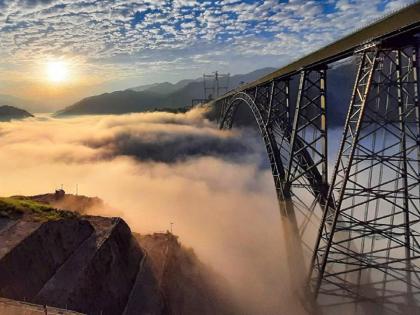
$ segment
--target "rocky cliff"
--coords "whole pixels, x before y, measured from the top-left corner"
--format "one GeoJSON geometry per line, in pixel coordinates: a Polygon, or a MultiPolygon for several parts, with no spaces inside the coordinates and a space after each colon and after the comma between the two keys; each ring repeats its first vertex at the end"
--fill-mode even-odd
{"type": "Polygon", "coordinates": [[[232,292],[229,291],[229,286],[226,280],[198,259],[193,250],[183,247],[179,242],[176,236],[170,233],[156,233],[152,235],[136,236],[140,244],[147,254],[147,258],[158,283],[165,303],[165,310],[164,314],[198,314],[202,315],[225,314],[245,314],[233,304],[232,292]]]}
{"type": "Polygon", "coordinates": [[[43,307],[67,309],[85,314],[163,314],[238,314],[227,295],[226,282],[199,261],[192,251],[184,248],[175,236],[169,233],[161,233],[150,235],[133,234],[128,226],[122,219],[83,215],[59,210],[25,197],[0,198],[0,298],[1,314],[9,314],[6,310],[14,308],[12,314],[27,314],[23,307],[19,313],[19,307],[26,304],[16,301],[25,301],[43,307]]]}

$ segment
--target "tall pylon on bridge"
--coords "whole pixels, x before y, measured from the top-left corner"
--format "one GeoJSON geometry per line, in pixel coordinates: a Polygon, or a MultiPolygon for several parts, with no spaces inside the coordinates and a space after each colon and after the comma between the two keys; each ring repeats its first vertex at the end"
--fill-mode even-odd
{"type": "Polygon", "coordinates": [[[418,74],[417,60],[418,48],[411,45],[407,47],[393,48],[372,47],[360,53],[360,63],[337,160],[335,165],[313,258],[312,277],[313,292],[321,298],[340,293],[345,302],[357,302],[360,296],[382,304],[391,311],[419,311],[420,301],[420,183],[419,179],[420,169],[418,74]]]}
{"type": "Polygon", "coordinates": [[[203,98],[196,98],[192,99],[192,104],[191,102],[192,107],[197,106],[195,105],[203,104],[212,100],[227,92],[229,90],[230,84],[229,80],[230,80],[230,73],[224,74],[220,74],[217,70],[211,74],[203,74],[203,98]]]}
{"type": "Polygon", "coordinates": [[[204,99],[208,100],[211,99],[217,98],[228,91],[229,87],[229,83],[230,75],[229,73],[225,74],[222,74],[216,71],[211,74],[203,74],[204,99]]]}

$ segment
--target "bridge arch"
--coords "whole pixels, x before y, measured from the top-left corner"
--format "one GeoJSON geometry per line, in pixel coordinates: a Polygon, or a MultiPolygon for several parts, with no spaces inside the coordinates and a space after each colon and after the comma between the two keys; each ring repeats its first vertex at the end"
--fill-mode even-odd
{"type": "Polygon", "coordinates": [[[267,123],[264,119],[264,115],[255,102],[246,92],[238,92],[229,99],[225,110],[223,111],[219,126],[220,129],[232,129],[234,117],[238,108],[242,104],[248,105],[258,125],[260,133],[263,139],[269,159],[270,164],[272,171],[276,192],[279,200],[281,201],[286,198],[290,197],[288,193],[284,188],[285,176],[285,170],[280,156],[280,152],[274,135],[272,129],[267,127],[267,123]]]}
{"type": "Polygon", "coordinates": [[[221,110],[219,128],[222,129],[231,129],[233,125],[236,112],[240,104],[244,104],[249,107],[258,125],[260,133],[263,139],[269,159],[272,171],[276,191],[280,201],[291,198],[292,194],[291,190],[292,182],[288,181],[288,175],[290,166],[289,162],[302,168],[301,177],[305,178],[307,186],[311,188],[311,192],[322,207],[325,203],[325,195],[327,190],[322,180],[322,177],[318,170],[316,162],[312,158],[310,152],[308,152],[303,140],[296,133],[294,141],[296,156],[284,157],[286,160],[282,159],[281,151],[285,143],[290,146],[292,139],[291,125],[283,121],[277,121],[278,117],[269,118],[271,109],[269,104],[259,104],[246,92],[240,91],[225,99],[225,103],[221,110]],[[279,148],[274,132],[275,127],[283,135],[282,144],[279,148]],[[279,124],[275,126],[276,120],[279,124]]]}

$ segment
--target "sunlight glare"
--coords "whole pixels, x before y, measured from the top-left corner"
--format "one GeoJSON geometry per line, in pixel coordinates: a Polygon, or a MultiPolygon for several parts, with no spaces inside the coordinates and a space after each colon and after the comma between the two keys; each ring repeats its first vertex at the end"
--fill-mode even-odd
{"type": "Polygon", "coordinates": [[[66,63],[62,61],[51,61],[47,63],[47,72],[48,80],[51,82],[55,83],[59,83],[64,81],[68,79],[68,67],[66,63]]]}

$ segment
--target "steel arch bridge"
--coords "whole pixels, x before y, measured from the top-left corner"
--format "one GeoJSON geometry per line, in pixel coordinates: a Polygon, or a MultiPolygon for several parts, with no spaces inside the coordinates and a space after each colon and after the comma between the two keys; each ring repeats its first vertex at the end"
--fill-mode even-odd
{"type": "Polygon", "coordinates": [[[220,129],[232,129],[238,107],[247,105],[255,118],[266,148],[283,217],[291,218],[303,250],[310,254],[306,261],[308,273],[306,290],[322,310],[334,307],[344,310],[350,304],[355,313],[384,314],[397,314],[420,313],[420,119],[418,58],[420,38],[420,4],[418,2],[272,73],[254,82],[243,85],[210,103],[217,110],[220,129]],[[358,68],[342,134],[342,139],[335,161],[330,161],[327,150],[329,137],[327,115],[328,108],[327,89],[328,65],[351,56],[357,60],[358,68]],[[296,104],[291,104],[290,80],[299,77],[296,104]]]}

